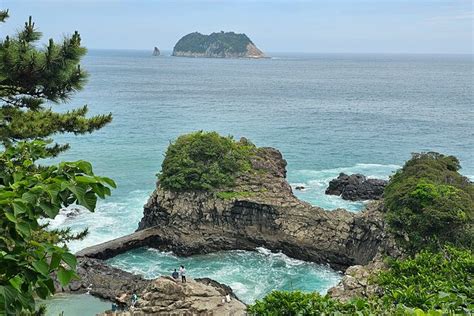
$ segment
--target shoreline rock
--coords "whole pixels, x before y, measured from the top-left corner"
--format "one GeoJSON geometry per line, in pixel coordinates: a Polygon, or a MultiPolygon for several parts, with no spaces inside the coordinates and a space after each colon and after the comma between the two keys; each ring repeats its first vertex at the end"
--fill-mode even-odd
{"type": "MultiPolygon", "coordinates": [[[[208,278],[198,278],[194,279],[188,278],[187,283],[182,283],[167,276],[162,276],[156,279],[148,280],[139,275],[133,274],[110,266],[102,260],[83,257],[79,257],[77,271],[80,279],[72,281],[66,288],[61,287],[58,282],[55,283],[56,293],[61,293],[79,294],[86,293],[111,302],[116,302],[116,297],[125,293],[128,297],[126,304],[130,309],[131,303],[130,296],[136,293],[140,299],[134,311],[118,313],[114,315],[152,315],[161,314],[186,315],[202,314],[231,315],[245,315],[246,305],[241,302],[230,287],[208,278]],[[228,294],[231,302],[221,304],[228,294]]],[[[106,312],[100,315],[110,315],[106,312]]]]}
{"type": "Polygon", "coordinates": [[[220,283],[207,279],[189,279],[186,283],[182,283],[169,277],[165,276],[152,280],[142,293],[135,307],[129,311],[114,313],[110,311],[99,315],[131,316],[152,315],[221,315],[223,316],[229,315],[241,316],[246,315],[246,310],[247,306],[235,297],[228,287],[223,287],[220,283]],[[226,295],[229,295],[227,300],[226,295]]]}
{"type": "Polygon", "coordinates": [[[340,195],[343,199],[352,201],[371,200],[378,200],[382,198],[385,186],[389,183],[385,180],[367,178],[361,174],[356,174],[348,175],[344,173],[340,173],[338,177],[330,181],[329,185],[325,192],[327,195],[340,195]]]}

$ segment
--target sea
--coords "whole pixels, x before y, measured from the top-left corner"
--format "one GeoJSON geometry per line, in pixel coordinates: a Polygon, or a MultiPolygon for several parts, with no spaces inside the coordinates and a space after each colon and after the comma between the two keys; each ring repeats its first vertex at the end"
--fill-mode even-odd
{"type": "MultiPolygon", "coordinates": [[[[387,179],[415,152],[435,151],[459,157],[462,167],[461,173],[474,180],[474,63],[472,55],[313,54],[273,53],[269,59],[216,59],[171,57],[169,51],[156,58],[151,51],[121,50],[90,50],[81,65],[89,74],[88,84],[66,104],[53,105],[55,110],[64,111],[87,104],[90,115],[113,113],[113,122],[101,130],[88,135],[57,135],[55,141],[71,143],[71,149],[56,159],[71,161],[83,159],[93,162],[95,174],[111,177],[119,184],[110,197],[99,203],[95,213],[84,211],[72,217],[61,214],[49,224],[51,228],[72,227],[73,231],[89,228],[89,235],[84,240],[70,243],[69,247],[74,251],[133,232],[142,216],[143,206],[154,189],[167,146],[180,135],[198,130],[215,131],[235,138],[246,137],[259,146],[271,146],[279,149],[288,163],[288,180],[292,186],[305,186],[304,190],[294,192],[300,199],[329,210],[344,208],[355,213],[362,210],[367,201],[352,202],[323,194],[329,182],[341,173],[361,173],[369,177],[387,179]]],[[[261,248],[250,251],[229,251],[183,258],[170,253],[142,247],[108,260],[108,264],[151,278],[167,274],[183,263],[190,277],[209,277],[229,285],[244,302],[251,303],[274,290],[303,290],[324,293],[341,279],[341,273],[326,266],[298,260],[261,248]]],[[[48,301],[50,315],[87,315],[102,311],[110,305],[88,295],[65,296],[48,301]]]]}

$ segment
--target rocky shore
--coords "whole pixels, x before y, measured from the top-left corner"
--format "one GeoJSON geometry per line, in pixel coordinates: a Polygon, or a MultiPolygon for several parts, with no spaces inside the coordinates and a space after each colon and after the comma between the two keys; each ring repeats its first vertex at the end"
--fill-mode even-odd
{"type": "Polygon", "coordinates": [[[150,282],[122,271],[122,277],[115,277],[116,269],[108,267],[104,269],[102,260],[138,247],[150,247],[186,256],[233,249],[253,250],[257,247],[264,247],[273,251],[280,251],[293,258],[324,264],[329,264],[332,268],[346,272],[342,282],[328,293],[343,300],[356,295],[365,295],[374,289],[367,289],[367,271],[365,266],[378,265],[377,260],[383,254],[396,252],[391,237],[386,232],[383,217],[384,210],[382,202],[372,202],[363,212],[355,213],[342,209],[327,211],[296,199],[286,179],[286,162],[279,151],[273,148],[259,148],[251,162],[253,171],[238,176],[235,186],[216,192],[173,192],[163,189],[159,184],[144,207],[144,214],[135,233],[82,250],[77,255],[81,258],[80,275],[84,276],[81,287],[74,283],[70,286],[83,290],[90,282],[97,291],[90,294],[110,299],[122,291],[131,292],[150,288],[150,282]],[[111,292],[101,289],[101,285],[115,290],[111,292]],[[103,275],[114,280],[104,281],[103,275]]]}

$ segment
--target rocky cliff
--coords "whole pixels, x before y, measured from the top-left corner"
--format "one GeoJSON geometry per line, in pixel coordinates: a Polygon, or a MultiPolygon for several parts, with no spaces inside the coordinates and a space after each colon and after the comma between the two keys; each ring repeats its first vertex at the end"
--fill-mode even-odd
{"type": "MultiPolygon", "coordinates": [[[[271,148],[259,148],[256,155],[252,160],[253,172],[246,173],[238,177],[235,186],[219,192],[173,192],[162,189],[159,184],[144,208],[144,215],[139,225],[139,232],[148,236],[148,241],[143,243],[149,246],[173,251],[179,255],[187,255],[225,250],[238,249],[253,250],[257,247],[262,246],[275,251],[281,251],[294,258],[320,263],[327,263],[337,269],[343,269],[355,264],[366,264],[382,249],[386,248],[388,238],[384,230],[383,209],[379,203],[374,204],[361,213],[352,213],[342,209],[327,211],[299,200],[293,195],[292,190],[286,179],[286,162],[278,150],[271,148]],[[153,236],[160,236],[153,240],[153,236]]],[[[102,253],[118,251],[113,248],[119,246],[111,244],[102,249],[102,253]]]]}
{"type": "Polygon", "coordinates": [[[244,34],[239,34],[232,32],[225,32],[213,33],[209,35],[204,35],[196,32],[185,35],[176,44],[173,51],[173,56],[184,57],[196,57],[219,58],[261,58],[265,57],[264,53],[256,47],[254,43],[244,34]]]}

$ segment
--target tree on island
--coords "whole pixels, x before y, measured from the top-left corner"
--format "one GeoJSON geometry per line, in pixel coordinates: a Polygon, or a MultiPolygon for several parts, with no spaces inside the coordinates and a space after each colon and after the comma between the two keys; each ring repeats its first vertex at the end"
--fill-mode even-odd
{"type": "MultiPolygon", "coordinates": [[[[87,231],[75,234],[68,229],[49,231],[38,220],[42,218],[54,218],[61,208],[77,203],[94,212],[98,198],[106,198],[115,186],[114,181],[108,178],[95,176],[88,161],[62,162],[57,165],[39,166],[37,160],[53,157],[68,148],[69,144],[52,144],[51,136],[61,133],[86,134],[101,128],[112,120],[111,114],[86,117],[87,106],[61,113],[52,110],[51,105],[67,101],[73,93],[84,87],[86,74],[78,64],[87,51],[81,44],[81,37],[76,31],[71,37],[65,37],[61,44],[57,44],[51,39],[45,49],[38,49],[36,45],[41,37],[30,17],[23,29],[14,36],[8,36],[0,42],[0,139],[4,149],[0,154],[0,262],[0,315],[39,314],[45,310],[36,311],[35,297],[45,298],[55,292],[53,273],[63,287],[75,276],[76,257],[67,250],[65,242],[84,237],[87,231]]],[[[8,11],[0,11],[0,23],[8,19],[8,11]]]]}

